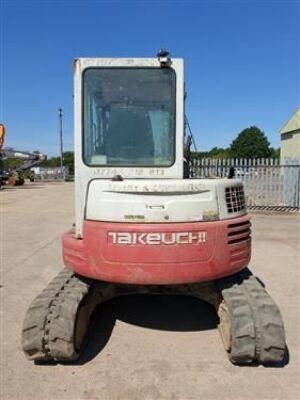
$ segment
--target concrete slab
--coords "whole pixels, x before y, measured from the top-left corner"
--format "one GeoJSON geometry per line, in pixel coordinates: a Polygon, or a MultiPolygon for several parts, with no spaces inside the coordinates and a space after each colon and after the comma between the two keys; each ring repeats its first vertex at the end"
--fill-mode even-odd
{"type": "Polygon", "coordinates": [[[210,306],[194,299],[181,297],[156,297],[142,296],[115,299],[105,304],[99,310],[90,342],[78,364],[38,366],[26,359],[21,350],[20,337],[23,318],[29,304],[62,267],[60,241],[61,234],[70,228],[73,221],[73,183],[41,184],[34,183],[20,188],[6,189],[0,192],[1,228],[1,267],[0,294],[1,298],[0,319],[1,323],[0,398],[4,400],[43,399],[59,400],[68,399],[102,399],[221,399],[225,400],[252,399],[297,399],[299,394],[299,216],[295,214],[253,214],[253,253],[251,269],[266,285],[270,293],[281,308],[285,323],[289,350],[289,360],[283,368],[239,367],[231,365],[227,358],[216,327],[216,318],[210,306]]]}

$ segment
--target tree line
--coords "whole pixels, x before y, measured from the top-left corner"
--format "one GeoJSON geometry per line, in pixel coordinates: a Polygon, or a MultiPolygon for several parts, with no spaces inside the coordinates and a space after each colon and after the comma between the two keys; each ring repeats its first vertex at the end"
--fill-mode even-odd
{"type": "Polygon", "coordinates": [[[215,147],[208,151],[200,152],[202,151],[193,152],[192,157],[197,159],[202,158],[213,158],[217,159],[230,158],[245,158],[249,159],[260,158],[280,158],[280,148],[276,149],[270,146],[270,144],[264,132],[255,126],[252,126],[243,130],[242,130],[232,142],[228,148],[215,147]]]}
{"type": "MultiPolygon", "coordinates": [[[[67,152],[63,152],[63,165],[69,167],[69,173],[70,175],[74,175],[74,152],[72,151],[65,151],[67,152]]],[[[53,157],[45,160],[39,165],[42,167],[59,167],[60,165],[60,158],[58,155],[57,157],[53,157]]]]}

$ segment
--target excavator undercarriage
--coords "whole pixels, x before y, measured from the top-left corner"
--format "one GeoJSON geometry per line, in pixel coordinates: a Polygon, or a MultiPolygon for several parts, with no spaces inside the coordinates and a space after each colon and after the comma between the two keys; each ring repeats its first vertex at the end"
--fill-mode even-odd
{"type": "Polygon", "coordinates": [[[58,362],[63,361],[72,361],[78,359],[84,347],[88,333],[89,322],[94,311],[99,304],[120,295],[141,294],[187,295],[196,297],[213,305],[219,317],[218,327],[229,358],[232,363],[240,365],[256,362],[264,364],[280,362],[284,358],[285,350],[285,337],[283,323],[279,309],[260,282],[246,269],[232,276],[212,282],[191,284],[173,285],[119,285],[87,279],[77,275],[65,268],[56,276],[30,306],[25,317],[22,334],[22,345],[25,353],[29,359],[41,362],[53,360],[58,362]]]}

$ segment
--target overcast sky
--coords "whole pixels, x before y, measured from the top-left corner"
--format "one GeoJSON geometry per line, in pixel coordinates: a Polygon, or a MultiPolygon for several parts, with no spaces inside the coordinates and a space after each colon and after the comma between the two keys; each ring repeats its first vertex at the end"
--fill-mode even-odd
{"type": "Polygon", "coordinates": [[[227,147],[240,131],[248,126],[255,125],[264,130],[273,146],[279,147],[279,130],[299,105],[299,2],[286,0],[234,1],[141,1],[29,1],[1,0],[1,79],[0,84],[1,90],[0,121],[6,125],[6,145],[22,150],[40,150],[51,156],[59,154],[58,107],[64,108],[64,140],[66,149],[72,149],[73,144],[72,109],[72,60],[79,56],[106,57],[142,57],[155,56],[158,49],[162,47],[169,49],[174,57],[184,57],[186,70],[185,78],[188,94],[186,111],[200,151],[214,146],[227,147]]]}

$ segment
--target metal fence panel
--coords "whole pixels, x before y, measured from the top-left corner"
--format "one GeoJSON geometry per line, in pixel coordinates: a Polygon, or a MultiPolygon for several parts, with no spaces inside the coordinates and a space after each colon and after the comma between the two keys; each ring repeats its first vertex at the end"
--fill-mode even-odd
{"type": "Polygon", "coordinates": [[[253,159],[216,159],[203,158],[201,159],[192,159],[192,169],[193,177],[200,178],[227,177],[231,166],[235,168],[235,176],[241,179],[244,185],[246,198],[248,207],[252,208],[257,207],[285,207],[299,209],[300,205],[300,159],[285,159],[283,164],[279,164],[278,159],[267,158],[253,159]]]}
{"type": "Polygon", "coordinates": [[[63,166],[63,168],[57,167],[35,167],[31,169],[34,173],[34,179],[37,181],[56,181],[67,180],[69,176],[69,167],[67,166],[63,166]]]}

